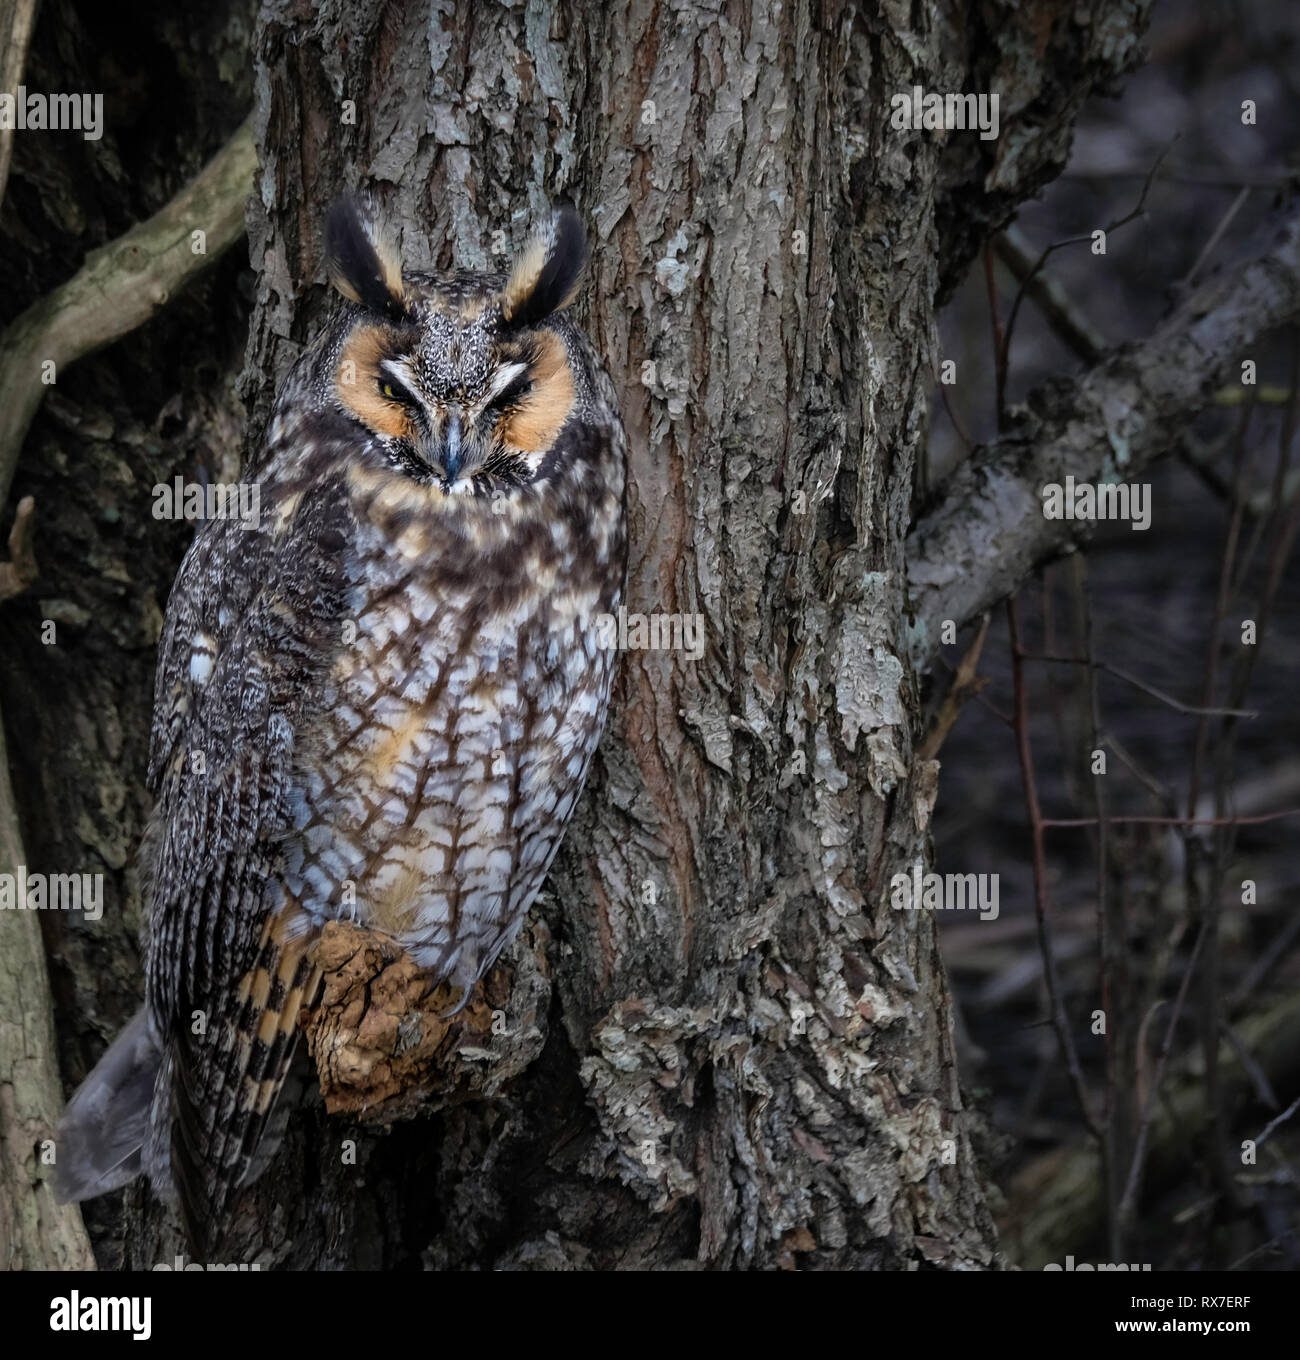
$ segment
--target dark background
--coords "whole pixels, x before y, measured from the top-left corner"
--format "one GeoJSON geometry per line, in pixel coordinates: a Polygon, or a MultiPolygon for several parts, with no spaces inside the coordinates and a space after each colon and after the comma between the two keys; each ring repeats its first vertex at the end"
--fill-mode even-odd
{"type": "MultiPolygon", "coordinates": [[[[1196,275],[1198,282],[1268,241],[1273,210],[1297,182],[1300,12],[1291,4],[1158,4],[1148,38],[1150,57],[1114,99],[1095,98],[1085,107],[1066,172],[1018,215],[1017,226],[1034,251],[1129,215],[1163,152],[1142,216],[1110,234],[1104,258],[1083,242],[1055,251],[1044,266],[1108,343],[1141,337],[1157,323],[1230,209],[1236,211],[1196,275]],[[1242,126],[1240,104],[1249,97],[1257,104],[1257,126],[1242,126]]],[[[994,613],[980,668],[990,683],[966,710],[940,754],[944,769],[934,823],[937,871],[999,873],[1001,916],[995,924],[943,917],[940,936],[964,1020],[963,1069],[1001,1136],[1002,1185],[1081,1140],[1081,1120],[1050,1025],[1034,924],[1032,862],[1023,788],[1012,731],[1013,690],[1005,611],[994,613]]],[[[1284,452],[1285,404],[1220,409],[1197,422],[1193,447],[1213,460],[1206,476],[1182,452],[1150,468],[1152,524],[1144,533],[1115,523],[1100,525],[1085,563],[1095,656],[1188,705],[1200,705],[1231,508],[1224,494],[1240,454],[1243,490],[1266,504],[1284,452]]],[[[1169,1152],[1156,1207],[1139,1224],[1140,1257],[1158,1269],[1294,1269],[1300,1258],[1296,1169],[1300,1120],[1284,1126],[1236,1176],[1243,1203],[1226,1215],[1199,1121],[1192,1119],[1169,1152]]],[[[1295,997],[1300,975],[1298,816],[1241,828],[1223,863],[1218,971],[1234,1027],[1295,997]],[[1257,882],[1257,904],[1242,906],[1240,883],[1257,882]]],[[[1243,704],[1256,718],[1208,725],[1209,771],[1217,754],[1228,758],[1229,806],[1243,816],[1300,807],[1300,595],[1294,556],[1288,558],[1243,704]]],[[[1110,830],[1108,890],[1122,903],[1129,979],[1114,1007],[1131,1020],[1169,947],[1167,996],[1183,981],[1195,932],[1183,877],[1187,854],[1182,828],[1131,826],[1110,830]]],[[[1134,815],[1185,814],[1198,721],[1105,672],[1097,684],[1109,810],[1134,815]]],[[[1089,1033],[1089,1014],[1099,1005],[1096,835],[1086,828],[1046,833],[1054,943],[1072,1027],[1092,1090],[1104,1087],[1103,1042],[1089,1033]]],[[[1094,817],[1086,681],[1079,667],[1027,662],[1032,742],[1045,817],[1094,817]]],[[[996,434],[989,291],[980,260],[942,317],[943,354],[959,358],[960,381],[948,390],[951,413],[976,443],[996,434]]],[[[1243,518],[1233,589],[1221,625],[1216,705],[1224,703],[1243,618],[1257,618],[1277,523],[1255,513],[1243,518]]],[[[1071,562],[1060,562],[1019,595],[1026,650],[1079,655],[1071,562]]],[[[1027,299],[1021,306],[1010,354],[1008,396],[1014,402],[1051,376],[1081,372],[1083,364],[1027,299]]],[[[1294,1065],[1275,1086],[1261,1070],[1226,1131],[1232,1149],[1258,1133],[1300,1090],[1294,1065]]],[[[1281,333],[1255,355],[1259,388],[1290,389],[1297,336],[1281,333]]],[[[930,446],[932,476],[937,480],[965,448],[947,407],[936,397],[930,446]]],[[[1198,978],[1174,1036],[1171,1074],[1197,1053],[1198,978]]],[[[995,272],[1000,317],[1006,319],[1018,284],[1000,263],[995,272]]],[[[1152,1020],[1148,1050],[1153,1063],[1171,1013],[1167,1007],[1152,1020]]],[[[1213,816],[1214,779],[1202,780],[1201,816],[1213,816]]],[[[1011,1189],[1013,1208],[1031,1206],[1038,1192],[1011,1189]]],[[[970,638],[944,652],[954,663],[970,638]]]]}

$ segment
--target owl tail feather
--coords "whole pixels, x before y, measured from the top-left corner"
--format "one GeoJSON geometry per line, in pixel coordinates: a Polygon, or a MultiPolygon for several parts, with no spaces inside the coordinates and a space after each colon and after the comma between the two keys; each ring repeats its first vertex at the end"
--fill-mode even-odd
{"type": "Polygon", "coordinates": [[[314,940],[301,933],[301,925],[287,913],[267,920],[256,964],[241,980],[235,1010],[220,1027],[212,1048],[174,1053],[171,1141],[171,1167],[187,1234],[195,1252],[204,1258],[220,1247],[227,1231],[236,1194],[265,1169],[284,1130],[284,1112],[275,1111],[296,1048],[300,1009],[314,1002],[322,979],[310,956],[314,940]]]}
{"type": "Polygon", "coordinates": [[[88,1199],[122,1187],[141,1172],[141,1150],[147,1136],[150,1110],[161,1061],[161,1045],[149,1026],[144,1010],[139,1011],[75,1092],[58,1126],[53,1184],[57,1199],[62,1203],[88,1199]]]}

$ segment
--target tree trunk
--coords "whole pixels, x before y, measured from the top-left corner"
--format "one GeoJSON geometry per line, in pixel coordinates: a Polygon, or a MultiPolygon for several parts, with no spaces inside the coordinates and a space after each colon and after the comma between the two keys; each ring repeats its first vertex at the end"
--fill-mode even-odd
{"type": "MultiPolygon", "coordinates": [[[[548,888],[440,1079],[368,1110],[330,1116],[310,1094],[272,1168],[247,1197],[229,1258],[304,1268],[484,1267],[987,1268],[999,1263],[969,1116],[956,1077],[948,993],[929,914],[891,909],[890,877],[926,860],[939,765],[913,757],[921,715],[904,610],[904,548],[936,359],[934,308],[991,230],[1061,165],[1081,99],[1132,63],[1144,0],[982,7],[972,16],[924,5],[740,4],[728,7],[323,3],[264,0],[253,42],[260,174],[249,212],[250,260],[260,279],[241,384],[255,440],[278,382],[325,313],[320,222],[337,191],[369,185],[402,231],[407,266],[499,268],[545,201],[568,196],[589,224],[594,255],[577,313],[615,378],[630,439],[628,612],[702,618],[702,649],[626,650],[602,750],[548,888]],[[1001,92],[1001,136],[901,131],[891,126],[891,94],[924,90],[1001,92]]],[[[122,1236],[124,1262],[145,1267],[180,1250],[173,1222],[137,1188],[102,1232],[122,1236]]],[[[91,772],[129,755],[133,801],[143,774],[139,702],[115,751],[86,751],[91,772]]],[[[61,806],[29,762],[25,792],[48,822],[61,806]]]]}

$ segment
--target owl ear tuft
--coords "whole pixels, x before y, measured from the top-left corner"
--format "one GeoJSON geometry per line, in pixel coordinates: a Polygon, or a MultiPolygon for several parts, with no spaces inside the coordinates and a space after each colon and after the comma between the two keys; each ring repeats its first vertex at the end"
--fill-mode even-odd
{"type": "Polygon", "coordinates": [[[334,201],[327,215],[325,227],[325,251],[330,282],[342,296],[376,313],[397,320],[406,315],[400,256],[381,229],[372,211],[354,196],[346,195],[334,201]]]}
{"type": "Polygon", "coordinates": [[[572,302],[587,258],[586,235],[579,216],[571,206],[559,205],[535,226],[525,247],[515,259],[508,282],[500,296],[502,314],[508,323],[518,326],[534,325],[572,302]]]}

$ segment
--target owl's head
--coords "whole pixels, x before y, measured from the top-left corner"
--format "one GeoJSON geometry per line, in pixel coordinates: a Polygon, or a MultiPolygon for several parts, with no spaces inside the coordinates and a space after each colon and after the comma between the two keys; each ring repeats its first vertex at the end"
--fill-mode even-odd
{"type": "Polygon", "coordinates": [[[550,320],[572,300],[586,259],[585,233],[574,210],[556,207],[538,224],[507,276],[471,273],[429,274],[406,271],[377,217],[355,199],[344,198],[329,211],[325,237],[330,280],[339,293],[352,304],[329,381],[332,399],[378,441],[391,467],[415,481],[453,495],[493,495],[537,477],[576,403],[576,376],[562,329],[550,320]]]}

